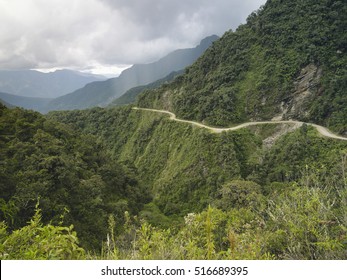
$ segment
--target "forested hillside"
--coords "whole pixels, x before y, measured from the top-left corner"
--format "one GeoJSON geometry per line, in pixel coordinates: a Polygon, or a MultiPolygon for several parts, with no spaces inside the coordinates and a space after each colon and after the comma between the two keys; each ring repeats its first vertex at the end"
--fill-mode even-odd
{"type": "MultiPolygon", "coordinates": [[[[347,259],[347,141],[324,137],[313,126],[306,124],[296,126],[289,123],[255,125],[233,131],[214,133],[203,127],[170,119],[167,114],[123,107],[53,112],[45,116],[29,111],[0,107],[0,187],[1,191],[0,258],[89,259],[347,259]]],[[[347,132],[346,67],[346,3],[342,1],[319,0],[291,1],[269,0],[264,7],[250,15],[245,25],[227,33],[217,41],[182,75],[158,88],[146,90],[138,97],[138,107],[169,109],[181,118],[226,127],[249,120],[293,119],[322,124],[343,135],[347,132]]]]}
{"type": "Polygon", "coordinates": [[[291,1],[269,0],[263,7],[249,16],[246,24],[239,27],[235,32],[229,31],[209,48],[197,62],[187,69],[186,74],[171,84],[154,91],[147,92],[141,96],[138,102],[139,107],[164,108],[174,112],[181,118],[192,119],[220,126],[252,120],[271,119],[271,118],[286,119],[292,118],[305,121],[310,121],[325,125],[342,134],[347,133],[346,85],[347,77],[346,33],[347,19],[347,5],[344,1],[319,0],[291,1]]]}
{"type": "Polygon", "coordinates": [[[149,84],[136,87],[130,89],[121,96],[109,104],[110,106],[119,105],[126,105],[135,103],[137,96],[143,92],[145,90],[154,89],[160,87],[162,84],[170,82],[176,77],[184,73],[184,70],[180,70],[182,71],[173,72],[169,74],[169,75],[162,79],[160,79],[154,82],[149,84]]]}
{"type": "MultiPolygon", "coordinates": [[[[346,160],[347,142],[321,137],[314,128],[305,125],[295,130],[289,125],[268,125],[219,134],[212,133],[205,129],[169,120],[166,115],[153,112],[132,110],[131,108],[105,109],[100,108],[87,111],[57,112],[49,116],[74,126],[78,130],[97,135],[120,161],[137,172],[138,176],[151,191],[153,196],[153,201],[145,206],[139,217],[146,219],[148,228],[147,237],[150,244],[148,250],[132,257],[165,258],[162,246],[169,250],[168,244],[178,242],[186,252],[167,252],[167,258],[207,258],[206,238],[205,233],[206,219],[213,219],[210,230],[214,240],[213,258],[338,258],[345,257],[346,223],[346,160]],[[194,235],[186,221],[182,229],[182,219],[185,215],[202,235],[194,235]],[[189,251],[186,244],[187,238],[191,240],[193,248],[189,251]],[[175,235],[171,234],[174,229],[183,231],[175,235]],[[243,252],[242,246],[246,246],[249,251],[243,252]],[[165,238],[154,241],[150,238],[165,238]],[[303,203],[296,206],[298,200],[303,203]],[[208,205],[214,207],[208,211],[208,205]],[[205,215],[217,215],[212,218],[205,215]]],[[[122,258],[131,258],[131,248],[119,241],[116,246],[122,246],[122,258]]]]}
{"type": "Polygon", "coordinates": [[[135,214],[141,209],[142,203],[148,201],[148,196],[128,170],[118,163],[115,159],[111,159],[101,143],[97,142],[95,137],[80,135],[65,125],[47,120],[40,114],[20,109],[8,109],[0,104],[0,185],[1,195],[0,202],[1,208],[0,217],[7,222],[7,226],[12,230],[26,225],[34,213],[35,206],[38,202],[42,212],[42,222],[51,221],[56,224],[62,221],[60,216],[64,215],[63,224],[68,225],[73,223],[83,245],[87,248],[97,248],[101,246],[101,241],[106,235],[108,214],[113,214],[122,218],[125,210],[135,214]]]}
{"type": "Polygon", "coordinates": [[[287,125],[268,125],[219,134],[188,124],[171,121],[163,114],[126,108],[104,109],[99,108],[83,111],[57,112],[49,116],[50,120],[36,113],[17,109],[8,109],[1,107],[1,187],[2,191],[1,214],[6,223],[0,223],[1,258],[37,258],[64,259],[69,258],[138,259],[346,259],[346,224],[347,220],[346,163],[347,142],[321,137],[314,128],[307,126],[295,129],[287,125]],[[77,239],[70,224],[75,226],[80,243],[77,239]],[[51,119],[69,124],[64,125],[51,119]],[[31,222],[25,226],[32,216],[31,222]]]}

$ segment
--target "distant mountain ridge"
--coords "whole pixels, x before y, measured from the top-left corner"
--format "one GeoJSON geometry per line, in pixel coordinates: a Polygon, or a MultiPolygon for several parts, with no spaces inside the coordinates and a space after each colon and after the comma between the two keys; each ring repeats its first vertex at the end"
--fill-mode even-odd
{"type": "Polygon", "coordinates": [[[125,105],[130,104],[135,102],[138,95],[144,91],[147,90],[154,89],[159,87],[163,84],[171,81],[177,77],[178,76],[184,73],[184,69],[180,71],[175,71],[171,73],[167,76],[152,83],[150,83],[146,85],[137,86],[130,89],[121,96],[116,99],[110,103],[111,107],[113,105],[125,105]]]}
{"type": "Polygon", "coordinates": [[[48,73],[45,73],[33,70],[0,70],[0,91],[16,95],[28,97],[32,97],[55,98],[63,95],[82,87],[91,82],[105,80],[105,77],[71,70],[63,69],[48,73]]]}
{"type": "Polygon", "coordinates": [[[11,104],[5,101],[0,98],[0,104],[1,104],[8,108],[13,108],[16,107],[11,104]]]}
{"type": "Polygon", "coordinates": [[[100,105],[106,105],[122,95],[128,90],[135,87],[148,84],[163,78],[172,72],[181,70],[190,65],[199,57],[203,54],[205,50],[211,46],[219,37],[215,35],[212,35],[202,40],[198,46],[194,48],[176,50],[159,60],[155,62],[147,64],[137,64],[123,71],[119,77],[100,82],[93,82],[67,95],[57,98],[49,103],[47,109],[48,111],[55,110],[82,109],[100,105]]]}
{"type": "Polygon", "coordinates": [[[42,111],[42,107],[43,109],[52,99],[53,98],[32,97],[20,96],[6,93],[0,92],[0,100],[4,101],[6,106],[9,107],[21,107],[26,109],[30,109],[38,111],[42,111]]]}

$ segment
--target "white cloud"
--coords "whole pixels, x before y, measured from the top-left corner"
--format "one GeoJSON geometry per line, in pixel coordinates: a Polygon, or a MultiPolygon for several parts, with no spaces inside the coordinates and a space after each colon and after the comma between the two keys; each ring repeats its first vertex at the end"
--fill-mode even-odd
{"type": "Polygon", "coordinates": [[[174,49],[195,46],[203,37],[213,34],[221,35],[228,29],[237,27],[251,12],[259,7],[266,0],[245,0],[241,1],[231,0],[188,0],[182,1],[162,0],[33,0],[0,0],[0,69],[11,68],[65,68],[84,69],[97,65],[101,69],[103,65],[110,67],[122,64],[145,63],[156,60],[174,49]]]}

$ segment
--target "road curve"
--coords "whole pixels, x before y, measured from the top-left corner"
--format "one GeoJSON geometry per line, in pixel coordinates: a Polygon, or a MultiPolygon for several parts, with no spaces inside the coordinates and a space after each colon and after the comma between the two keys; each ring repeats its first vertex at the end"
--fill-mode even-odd
{"type": "MultiPolygon", "coordinates": [[[[304,124],[304,122],[292,120],[276,121],[267,121],[251,122],[247,122],[233,127],[225,128],[219,128],[208,126],[198,122],[180,119],[176,117],[174,113],[164,110],[153,109],[145,108],[132,107],[132,109],[162,113],[170,115],[170,119],[179,122],[191,124],[200,127],[205,128],[215,133],[220,133],[224,131],[233,131],[250,126],[256,125],[269,124],[297,124],[300,126],[304,124]]],[[[326,128],[322,126],[316,124],[310,123],[305,124],[315,127],[319,133],[323,136],[334,139],[342,140],[347,141],[347,138],[335,134],[330,131],[326,128]]]]}

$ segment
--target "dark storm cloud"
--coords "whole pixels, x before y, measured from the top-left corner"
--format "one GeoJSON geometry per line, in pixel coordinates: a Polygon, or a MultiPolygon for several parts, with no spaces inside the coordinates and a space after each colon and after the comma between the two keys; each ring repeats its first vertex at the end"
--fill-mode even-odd
{"type": "Polygon", "coordinates": [[[146,39],[150,39],[165,36],[168,34],[183,38],[196,35],[193,32],[213,32],[221,34],[231,28],[236,28],[247,16],[251,12],[256,9],[266,1],[262,0],[213,0],[189,0],[183,1],[161,0],[100,0],[114,10],[120,13],[131,22],[139,26],[140,30],[147,31],[139,35],[146,39]]]}
{"type": "Polygon", "coordinates": [[[160,0],[27,0],[0,0],[0,69],[9,68],[43,68],[58,67],[91,68],[103,65],[112,65],[142,63],[150,62],[177,48],[194,46],[204,37],[213,34],[221,35],[228,29],[235,29],[254,10],[264,4],[265,0],[245,0],[241,1],[231,0],[188,0],[182,1],[160,0]]]}

